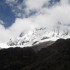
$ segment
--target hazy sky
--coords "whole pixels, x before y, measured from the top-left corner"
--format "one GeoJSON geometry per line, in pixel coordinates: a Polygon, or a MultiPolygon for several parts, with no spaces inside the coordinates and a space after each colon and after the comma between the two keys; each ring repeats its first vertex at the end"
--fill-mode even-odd
{"type": "MultiPolygon", "coordinates": [[[[3,42],[8,41],[11,37],[15,37],[19,35],[21,32],[25,30],[26,31],[28,31],[36,27],[46,26],[50,28],[54,28],[52,27],[57,24],[59,22],[60,22],[65,25],[69,25],[70,24],[70,0],[0,0],[0,42],[3,42]]],[[[67,27],[70,28],[69,26],[67,27]]]]}

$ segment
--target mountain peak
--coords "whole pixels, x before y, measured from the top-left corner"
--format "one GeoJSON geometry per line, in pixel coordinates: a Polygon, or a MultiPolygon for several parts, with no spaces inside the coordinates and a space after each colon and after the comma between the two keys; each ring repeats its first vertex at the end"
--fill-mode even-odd
{"type": "Polygon", "coordinates": [[[8,45],[12,46],[10,45],[14,46],[14,45],[18,47],[23,47],[32,46],[37,44],[41,42],[50,41],[55,41],[60,38],[64,38],[65,39],[70,37],[70,31],[67,30],[69,29],[63,29],[64,25],[63,26],[61,22],[58,22],[56,26],[55,25],[53,29],[49,29],[48,27],[37,27],[30,31],[26,32],[24,31],[20,33],[19,37],[14,40],[9,41],[8,44],[8,45]]]}

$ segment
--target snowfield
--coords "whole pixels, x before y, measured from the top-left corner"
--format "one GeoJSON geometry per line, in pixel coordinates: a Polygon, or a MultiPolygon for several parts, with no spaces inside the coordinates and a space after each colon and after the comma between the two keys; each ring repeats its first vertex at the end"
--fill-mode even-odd
{"type": "Polygon", "coordinates": [[[0,43],[0,47],[3,48],[16,47],[29,47],[37,44],[42,42],[49,41],[55,41],[60,38],[64,38],[65,39],[70,38],[70,33],[69,29],[67,29],[68,26],[63,25],[59,23],[57,25],[52,28],[54,29],[50,29],[47,27],[37,27],[31,30],[32,31],[24,32],[24,31],[20,33],[22,34],[18,35],[20,36],[14,39],[10,39],[7,43],[0,43]]]}

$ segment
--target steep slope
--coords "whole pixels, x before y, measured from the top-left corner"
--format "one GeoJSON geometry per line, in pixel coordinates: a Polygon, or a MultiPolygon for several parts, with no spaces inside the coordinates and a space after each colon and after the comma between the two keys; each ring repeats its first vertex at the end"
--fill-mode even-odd
{"type": "Polygon", "coordinates": [[[24,34],[24,32],[21,32],[21,33],[18,38],[14,40],[10,40],[8,43],[8,45],[13,46],[14,46],[14,45],[18,47],[22,47],[31,46],[44,41],[45,39],[46,41],[51,37],[51,36],[47,29],[47,27],[43,27],[45,28],[35,28],[35,29],[28,32],[29,33],[24,34]],[[47,39],[47,40],[46,40],[46,39],[47,39]]]}
{"type": "Polygon", "coordinates": [[[41,49],[40,51],[36,52],[35,51],[33,47],[32,45],[32,47],[20,48],[14,48],[4,49],[0,50],[0,70],[70,70],[70,39],[65,39],[67,40],[63,39],[60,39],[58,40],[53,44],[47,47],[48,46],[43,43],[43,45],[38,45],[41,47],[43,47],[44,44],[46,47],[41,49]]]}
{"type": "Polygon", "coordinates": [[[31,65],[27,66],[21,70],[69,70],[70,68],[70,39],[64,40],[65,39],[60,39],[58,40],[52,45],[46,48],[44,48],[39,52],[38,53],[38,57],[39,55],[37,62],[36,62],[31,65]]]}

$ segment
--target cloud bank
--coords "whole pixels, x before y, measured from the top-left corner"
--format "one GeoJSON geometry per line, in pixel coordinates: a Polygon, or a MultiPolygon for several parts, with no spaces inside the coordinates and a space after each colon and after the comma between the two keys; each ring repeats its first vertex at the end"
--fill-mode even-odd
{"type": "MultiPolygon", "coordinates": [[[[51,31],[55,25],[57,25],[58,22],[60,22],[64,25],[69,25],[70,23],[70,7],[69,0],[60,0],[60,2],[56,4],[51,7],[50,8],[46,6],[47,7],[43,7],[43,6],[46,2],[47,5],[49,2],[49,0],[26,0],[25,4],[26,6],[25,10],[27,15],[31,10],[36,10],[38,11],[34,14],[26,18],[27,17],[23,18],[16,18],[16,19],[12,26],[6,29],[4,28],[2,20],[0,23],[2,23],[0,26],[0,42],[5,42],[9,40],[9,39],[14,37],[18,37],[21,32],[23,31],[27,32],[35,28],[36,27],[40,27],[47,26],[51,31]]],[[[12,3],[10,4],[15,3],[18,1],[16,0],[6,0],[7,2],[8,3],[12,3]]],[[[16,6],[23,10],[22,4],[24,3],[18,5],[16,6]]],[[[62,27],[68,29],[70,30],[70,26],[64,26],[66,27],[62,27]]],[[[21,12],[18,13],[21,14],[21,12]]]]}

